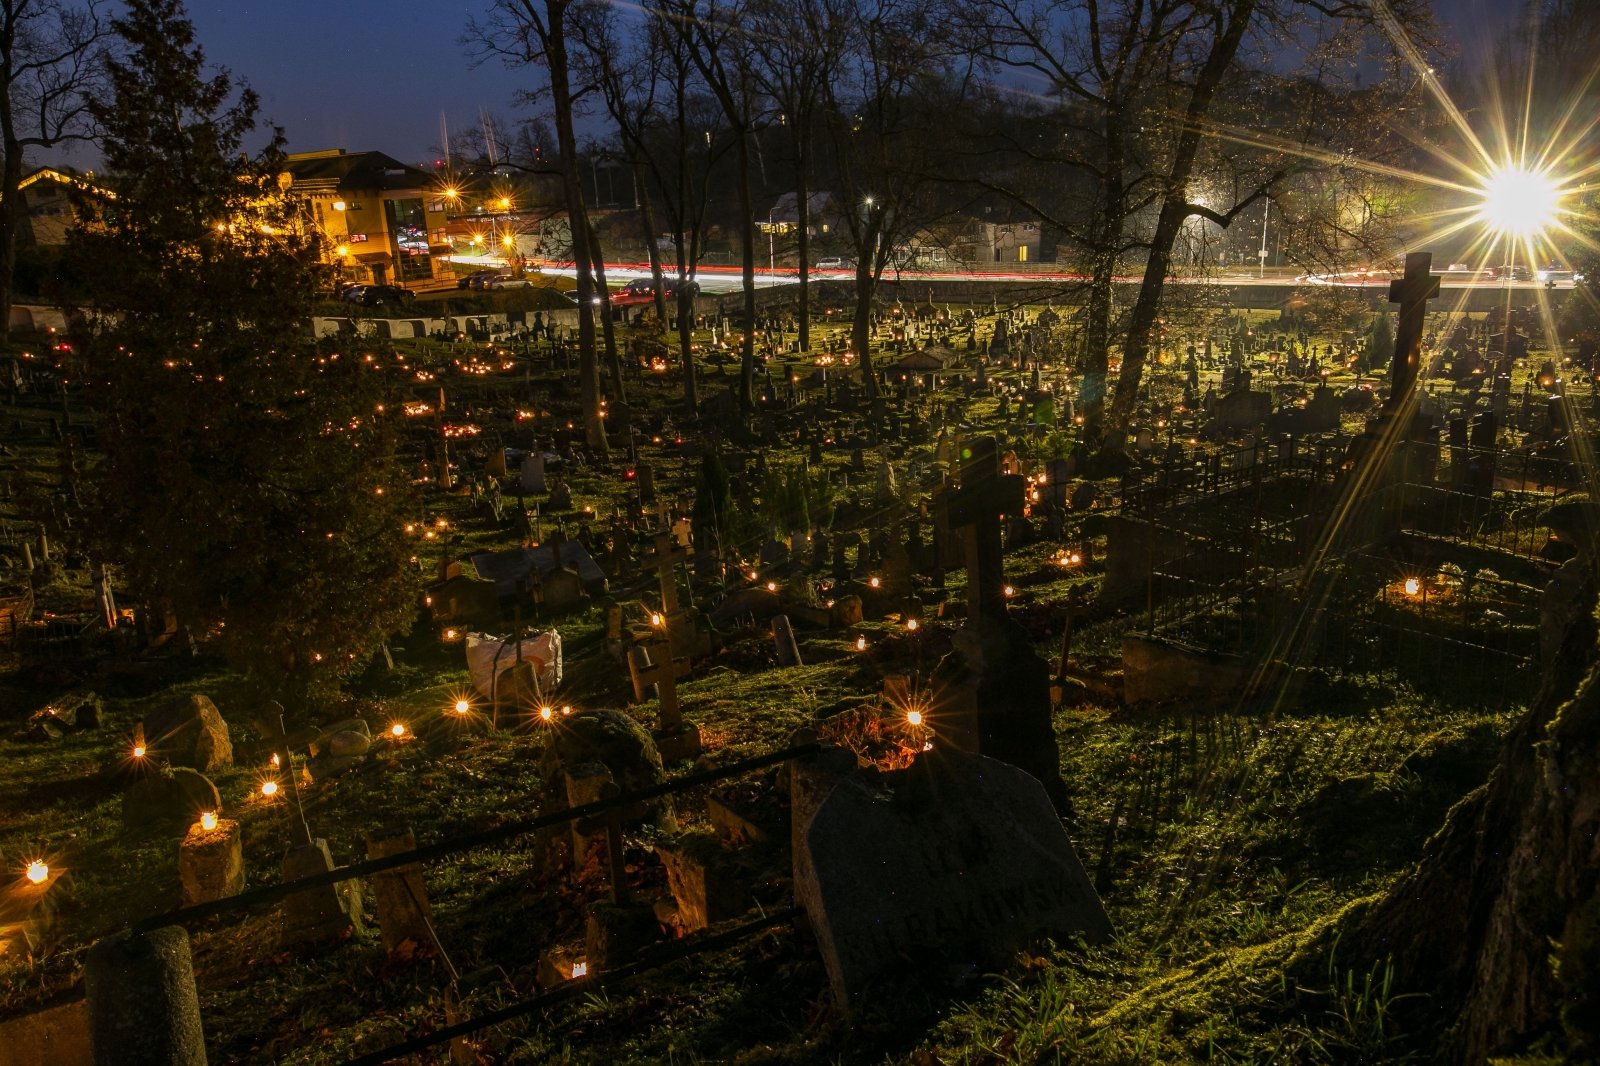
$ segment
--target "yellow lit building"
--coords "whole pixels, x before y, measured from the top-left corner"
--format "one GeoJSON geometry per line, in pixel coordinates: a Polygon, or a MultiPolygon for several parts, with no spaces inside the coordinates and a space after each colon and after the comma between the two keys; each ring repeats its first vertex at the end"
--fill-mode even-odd
{"type": "Polygon", "coordinates": [[[344,282],[409,285],[432,280],[450,250],[444,236],[446,201],[433,175],[378,152],[347,153],[344,149],[289,154],[285,171],[288,192],[304,204],[310,221],[325,238],[324,260],[337,267],[344,282]]]}

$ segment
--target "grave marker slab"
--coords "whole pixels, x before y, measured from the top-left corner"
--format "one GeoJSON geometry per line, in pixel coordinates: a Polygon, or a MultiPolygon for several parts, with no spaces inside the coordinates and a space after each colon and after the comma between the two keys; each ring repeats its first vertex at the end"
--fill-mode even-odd
{"type": "Polygon", "coordinates": [[[908,770],[888,774],[856,773],[839,780],[812,814],[795,851],[795,892],[817,936],[835,996],[848,1009],[873,979],[903,964],[970,964],[986,968],[1001,966],[1040,937],[1081,935],[1093,943],[1110,937],[1110,922],[1041,784],[1023,771],[985,756],[940,749],[918,758],[908,770]]]}

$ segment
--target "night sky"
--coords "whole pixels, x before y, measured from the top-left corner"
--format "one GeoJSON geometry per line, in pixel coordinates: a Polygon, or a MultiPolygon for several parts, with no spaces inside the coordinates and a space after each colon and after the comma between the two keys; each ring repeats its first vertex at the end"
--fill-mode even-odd
{"type": "MultiPolygon", "coordinates": [[[[381,150],[408,162],[432,161],[440,144],[440,113],[445,113],[452,135],[476,123],[481,108],[508,122],[520,113],[513,103],[517,90],[534,84],[534,72],[507,70],[497,61],[474,67],[460,41],[467,19],[488,9],[485,0],[191,0],[189,12],[209,61],[225,66],[255,87],[263,99],[263,116],[286,128],[291,152],[341,147],[351,150],[381,150]]],[[[1434,0],[1445,22],[1462,40],[1463,51],[1470,56],[1484,35],[1507,20],[1510,5],[1501,0],[1434,0]]],[[[67,161],[94,165],[81,149],[67,161]]]]}

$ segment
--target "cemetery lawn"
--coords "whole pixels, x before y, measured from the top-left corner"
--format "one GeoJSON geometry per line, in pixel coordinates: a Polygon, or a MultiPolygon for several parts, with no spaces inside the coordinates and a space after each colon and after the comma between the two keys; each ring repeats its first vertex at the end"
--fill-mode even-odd
{"type": "MultiPolygon", "coordinates": [[[[1289,700],[1205,712],[1120,710],[1093,684],[1073,690],[1053,719],[1073,809],[1067,830],[1108,911],[1116,935],[1106,946],[1044,945],[1002,973],[926,972],[883,984],[848,1025],[832,1010],[827,976],[810,930],[790,924],[478,1034],[482,1063],[982,1064],[1003,1063],[1394,1062],[1426,1058],[1420,1002],[1388,990],[1385,959],[1348,957],[1332,931],[1339,915],[1382,889],[1415,859],[1452,804],[1484,780],[1519,706],[1488,705],[1469,680],[1436,669],[1408,684],[1393,673],[1310,675],[1289,700]]],[[[287,803],[259,796],[268,750],[228,669],[204,652],[199,657],[107,657],[100,663],[0,661],[0,884],[40,856],[57,872],[38,953],[0,952],[0,1018],[75,996],[86,948],[99,936],[177,905],[176,839],[122,828],[120,789],[105,771],[127,759],[135,720],[165,698],[201,692],[217,703],[233,730],[234,766],[212,772],[226,815],[242,822],[248,889],[274,884],[289,835],[287,803]],[[27,715],[79,684],[104,697],[104,725],[44,743],[26,736],[27,715]]],[[[538,728],[451,728],[441,710],[469,684],[460,646],[424,620],[393,644],[394,670],[375,662],[338,703],[316,709],[320,723],[359,714],[376,735],[398,720],[420,734],[326,783],[304,786],[305,816],[340,864],[361,860],[370,831],[405,823],[423,845],[562,806],[539,768],[544,739],[538,728]]],[[[191,927],[200,1004],[212,1063],[334,1064],[445,1024],[445,973],[429,948],[389,961],[373,927],[350,942],[293,951],[279,949],[277,913],[264,909],[191,927]]],[[[931,670],[957,623],[938,618],[934,595],[915,638],[893,614],[845,631],[803,635],[804,666],[778,670],[764,628],[738,634],[678,688],[685,718],[697,725],[714,764],[784,747],[798,728],[859,704],[899,729],[898,711],[877,702],[884,675],[931,670]]],[[[593,863],[573,876],[547,860],[542,840],[527,836],[427,864],[424,880],[440,939],[461,974],[489,971],[460,1009],[470,1016],[533,995],[540,957],[548,948],[583,944],[583,906],[604,896],[607,875],[593,863]]],[[[1059,545],[1038,544],[1005,557],[1017,593],[1010,609],[1048,662],[1057,660],[1068,602],[1083,602],[1101,573],[1095,560],[1074,571],[1054,563],[1059,545]]],[[[4,544],[36,522],[58,476],[50,401],[5,408],[4,544]]],[[[604,651],[602,611],[591,606],[559,620],[568,655],[564,698],[585,709],[628,705],[628,674],[604,651]]],[[[506,380],[451,377],[462,420],[532,422],[546,434],[571,412],[520,371],[506,380]]],[[[511,546],[515,537],[458,496],[432,495],[423,520],[446,522],[437,541],[417,542],[419,575],[432,573],[445,546],[454,557],[511,546]]],[[[1127,615],[1100,613],[1073,634],[1073,663],[1084,674],[1115,688],[1127,615]]],[[[663,497],[687,508],[694,495],[694,443],[644,442],[663,497]]],[[[607,516],[629,495],[617,463],[572,475],[574,519],[607,516]]],[[[760,914],[791,905],[787,847],[757,846],[751,892],[760,914]]],[[[38,590],[36,610],[77,617],[92,606],[87,567],[68,564],[38,590]]],[[[639,895],[665,892],[655,835],[632,836],[626,858],[639,895]]],[[[422,342],[395,346],[404,373],[448,373],[446,354],[422,342]]],[[[640,411],[675,411],[676,386],[650,381],[630,386],[640,411]]],[[[706,829],[704,789],[674,798],[681,830],[706,829]]],[[[612,591],[628,605],[649,604],[653,577],[612,591]]],[[[840,489],[838,508],[867,510],[871,485],[840,489]]],[[[768,461],[799,464],[803,445],[772,444],[768,461]]],[[[969,404],[970,421],[991,422],[997,405],[988,396],[969,404]]],[[[849,448],[831,446],[822,465],[837,475],[849,464],[849,448]]],[[[783,792],[765,770],[744,787],[783,792]]],[[[708,371],[707,392],[722,392],[730,379],[708,371]]],[[[964,601],[959,571],[942,598],[964,601]]],[[[648,700],[632,712],[652,722],[658,708],[648,700]]],[[[1045,459],[1048,438],[1022,450],[1045,459]]]]}
{"type": "MultiPolygon", "coordinates": [[[[1056,726],[1075,809],[1069,832],[1102,894],[1117,934],[1112,944],[1086,951],[1067,944],[1026,958],[1005,975],[933,974],[885,986],[849,1028],[830,1015],[826,976],[810,935],[787,927],[490,1031],[483,1045],[493,1062],[626,1063],[1396,1061],[1413,1052],[1403,1023],[1407,1004],[1385,1000],[1382,959],[1344,959],[1324,930],[1340,909],[1378,890],[1416,855],[1449,806],[1485,777],[1511,713],[1421,698],[1382,676],[1309,683],[1293,708],[1207,714],[1133,714],[1085,704],[1059,713],[1056,726]]],[[[389,965],[375,936],[304,953],[279,952],[271,911],[192,929],[198,982],[213,1062],[333,1063],[442,1023],[442,976],[433,964],[389,965]]],[[[172,906],[176,874],[173,842],[123,832],[115,792],[94,787],[93,774],[128,733],[142,693],[128,687],[107,702],[107,727],[45,748],[7,736],[0,748],[8,772],[0,802],[9,860],[23,844],[56,856],[73,880],[55,917],[53,952],[40,962],[0,959],[0,1002],[9,1013],[66,993],[86,943],[125,921],[172,906]]],[[[423,843],[545,809],[537,733],[506,733],[404,745],[389,758],[307,793],[307,816],[342,862],[362,857],[365,834],[386,824],[409,823],[423,843]]],[[[498,966],[525,993],[541,949],[583,939],[579,903],[602,890],[604,876],[592,868],[576,882],[543,869],[527,838],[429,865],[426,882],[437,925],[459,971],[498,966]]],[[[717,671],[682,688],[685,711],[729,757],[780,747],[794,728],[864,687],[864,669],[841,645],[838,658],[795,670],[717,671]]],[[[377,726],[420,709],[466,678],[445,655],[399,648],[402,678],[384,674],[373,687],[406,694],[361,696],[351,704],[377,726]]],[[[243,822],[250,886],[273,882],[286,811],[253,797],[258,763],[215,773],[229,813],[243,822]]],[[[201,660],[163,692],[205,691],[226,707],[229,678],[201,660]]],[[[773,908],[787,904],[785,863],[775,855],[757,899],[773,908]]],[[[507,986],[492,986],[469,1002],[475,1011],[518,998],[507,986]]],[[[1115,619],[1084,635],[1086,649],[1112,641],[1115,619]]],[[[640,840],[628,860],[643,870],[654,860],[640,840]]],[[[700,807],[685,796],[677,807],[701,821],[700,807]]]]}

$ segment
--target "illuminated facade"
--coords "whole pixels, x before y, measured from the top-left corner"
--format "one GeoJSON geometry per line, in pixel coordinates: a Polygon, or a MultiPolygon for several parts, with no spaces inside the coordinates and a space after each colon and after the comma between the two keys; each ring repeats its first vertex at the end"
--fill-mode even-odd
{"type": "Polygon", "coordinates": [[[324,260],[337,267],[344,282],[408,285],[431,280],[443,265],[442,256],[450,251],[444,232],[447,202],[433,175],[378,152],[349,153],[342,149],[291,154],[286,158],[287,190],[304,204],[312,223],[325,238],[324,260]]]}

